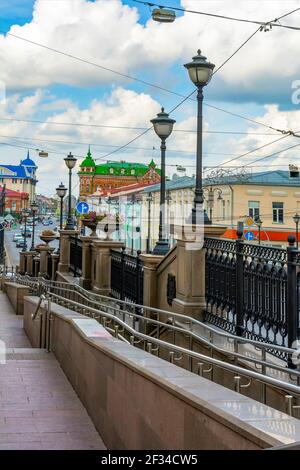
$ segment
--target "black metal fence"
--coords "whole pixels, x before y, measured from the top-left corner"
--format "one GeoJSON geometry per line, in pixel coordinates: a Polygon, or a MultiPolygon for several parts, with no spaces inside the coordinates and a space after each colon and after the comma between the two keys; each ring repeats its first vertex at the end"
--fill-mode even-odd
{"type": "Polygon", "coordinates": [[[238,232],[238,239],[234,241],[207,238],[205,242],[206,254],[206,303],[205,320],[231,333],[257,340],[290,347],[299,336],[299,315],[300,275],[299,271],[300,261],[300,253],[294,246],[295,238],[291,235],[289,239],[289,246],[287,250],[243,243],[242,234],[238,232]]]}
{"type": "Polygon", "coordinates": [[[80,276],[82,273],[82,241],[77,237],[79,236],[71,236],[70,239],[70,269],[74,274],[74,276],[80,276]]]}
{"type": "Polygon", "coordinates": [[[143,265],[139,258],[140,252],[137,252],[137,256],[126,254],[124,248],[121,251],[111,250],[111,292],[112,296],[120,300],[124,300],[132,303],[143,304],[143,282],[144,272],[143,265]]]}

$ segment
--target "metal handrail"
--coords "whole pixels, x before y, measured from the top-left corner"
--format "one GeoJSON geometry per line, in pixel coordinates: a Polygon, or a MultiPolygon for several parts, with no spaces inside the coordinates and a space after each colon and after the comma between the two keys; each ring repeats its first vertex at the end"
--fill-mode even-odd
{"type": "MultiPolygon", "coordinates": [[[[169,330],[180,333],[183,333],[193,339],[203,344],[209,348],[219,353],[231,356],[231,357],[246,361],[262,367],[263,368],[271,368],[275,370],[289,374],[291,379],[294,375],[300,382],[300,371],[281,366],[274,363],[271,363],[265,360],[256,358],[239,353],[235,351],[230,351],[214,344],[212,341],[207,339],[199,334],[189,330],[183,329],[181,325],[176,326],[176,322],[171,324],[170,321],[164,322],[147,317],[133,311],[129,312],[120,309],[112,305],[108,305],[105,303],[94,302],[89,299],[87,300],[92,304],[97,304],[96,310],[99,310],[99,307],[111,309],[117,314],[128,315],[146,323],[149,323],[158,327],[165,327],[169,330]]],[[[73,292],[69,290],[58,286],[58,291],[64,291],[73,292]]],[[[87,305],[76,302],[84,309],[85,309],[87,305]]],[[[239,343],[239,337],[234,337],[234,342],[239,343]]],[[[86,298],[77,292],[78,295],[86,300],[86,298]]],[[[109,313],[101,310],[102,314],[109,313]]],[[[53,292],[54,296],[59,294],[53,292]]],[[[66,300],[73,300],[62,297],[66,300]]]]}
{"type": "MultiPolygon", "coordinates": [[[[245,369],[236,365],[230,364],[214,358],[167,342],[156,338],[151,337],[134,329],[125,322],[114,315],[107,312],[103,312],[93,308],[65,298],[53,293],[48,293],[52,300],[62,301],[64,303],[66,302],[74,307],[85,311],[86,315],[88,311],[92,313],[92,318],[97,319],[96,316],[108,318],[117,323],[133,337],[131,344],[134,345],[134,338],[136,337],[142,340],[146,343],[151,343],[166,349],[180,353],[188,357],[197,359],[209,364],[249,378],[254,379],[266,384],[273,386],[278,389],[285,390],[292,393],[298,397],[300,397],[300,386],[288,383],[278,379],[273,378],[251,370],[245,369]]],[[[120,336],[120,331],[118,330],[118,336],[120,336]]],[[[291,371],[292,374],[297,371],[291,371]]]]}
{"type": "Polygon", "coordinates": [[[42,303],[42,301],[46,300],[45,294],[44,296],[43,293],[40,297],[35,311],[32,315],[32,321],[34,321],[35,320],[42,303]]]}
{"type": "Polygon", "coordinates": [[[31,281],[30,284],[37,282],[48,285],[50,287],[58,287],[66,286],[68,291],[74,291],[82,294],[89,302],[93,298],[104,300],[106,302],[112,302],[112,301],[121,305],[122,309],[126,311],[123,307],[126,307],[130,310],[139,310],[145,312],[145,311],[160,315],[169,315],[169,320],[177,318],[182,319],[183,323],[191,325],[191,330],[194,325],[202,328],[216,335],[227,339],[238,340],[239,343],[249,344],[259,349],[268,351],[275,350],[290,355],[294,353],[295,349],[275,344],[258,341],[234,335],[233,334],[218,330],[192,317],[185,315],[139,304],[128,302],[88,291],[76,284],[71,284],[67,282],[53,281],[42,278],[34,278],[27,276],[23,276],[17,275],[21,281],[24,277],[31,281]]]}

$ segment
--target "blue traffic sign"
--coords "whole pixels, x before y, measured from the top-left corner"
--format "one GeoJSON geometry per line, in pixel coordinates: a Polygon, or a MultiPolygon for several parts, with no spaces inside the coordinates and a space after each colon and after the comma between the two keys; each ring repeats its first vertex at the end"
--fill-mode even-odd
{"type": "Polygon", "coordinates": [[[244,236],[247,241],[252,241],[255,237],[254,238],[254,233],[250,231],[248,233],[247,231],[244,235],[244,236]]]}
{"type": "Polygon", "coordinates": [[[89,205],[85,202],[79,202],[76,207],[77,211],[81,214],[86,214],[89,210],[89,205]]]}

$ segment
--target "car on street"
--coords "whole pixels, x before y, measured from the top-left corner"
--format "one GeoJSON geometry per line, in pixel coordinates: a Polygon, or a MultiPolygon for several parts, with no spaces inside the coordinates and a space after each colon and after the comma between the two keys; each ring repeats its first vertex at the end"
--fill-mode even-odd
{"type": "Polygon", "coordinates": [[[22,232],[16,232],[13,237],[13,241],[16,242],[18,239],[23,238],[22,234],[20,233],[22,232]]]}
{"type": "Polygon", "coordinates": [[[26,232],[25,231],[25,230],[22,231],[22,235],[24,238],[25,234],[26,234],[26,237],[29,238],[31,237],[31,232],[33,231],[31,231],[27,229],[26,228],[26,232]]]}
{"type": "Polygon", "coordinates": [[[19,248],[23,248],[25,247],[25,243],[24,239],[19,239],[16,244],[16,247],[19,248]]]}

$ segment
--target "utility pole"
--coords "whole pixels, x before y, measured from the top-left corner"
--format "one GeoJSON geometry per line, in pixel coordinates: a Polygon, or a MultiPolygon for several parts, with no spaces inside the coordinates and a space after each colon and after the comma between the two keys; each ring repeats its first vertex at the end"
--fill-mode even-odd
{"type": "Polygon", "coordinates": [[[6,185],[4,184],[2,188],[0,199],[0,216],[1,220],[0,229],[0,264],[4,264],[5,257],[4,244],[4,225],[5,207],[5,203],[6,185]]]}

